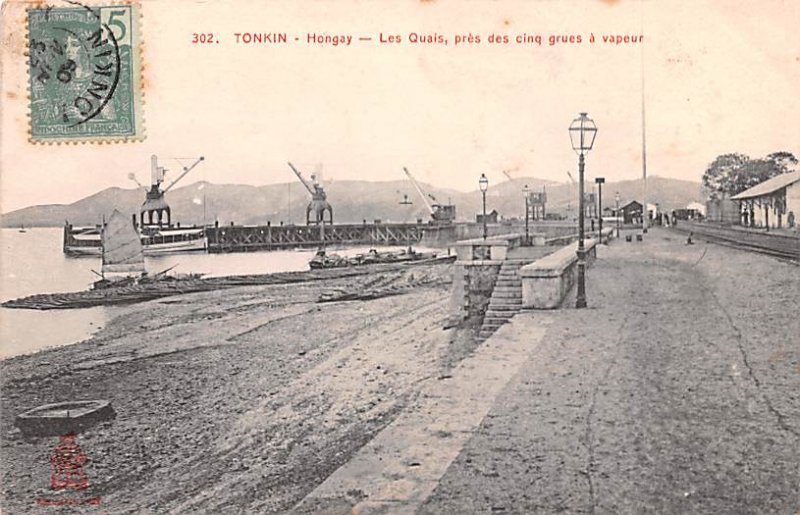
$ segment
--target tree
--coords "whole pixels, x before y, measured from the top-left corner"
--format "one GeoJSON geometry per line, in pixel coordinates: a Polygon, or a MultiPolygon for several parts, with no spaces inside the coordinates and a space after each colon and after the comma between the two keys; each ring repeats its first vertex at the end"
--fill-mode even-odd
{"type": "Polygon", "coordinates": [[[750,161],[749,157],[743,154],[732,153],[718,156],[707,168],[702,178],[703,185],[709,190],[711,198],[717,198],[721,195],[731,195],[732,188],[731,179],[734,174],[750,161]]]}
{"type": "Polygon", "coordinates": [[[703,185],[710,191],[711,198],[717,198],[721,195],[726,196],[732,196],[771,178],[788,172],[798,164],[798,160],[791,152],[779,151],[770,154],[764,158],[752,159],[742,154],[726,154],[718,156],[708,167],[703,176],[703,185]]]}
{"type": "Polygon", "coordinates": [[[771,161],[776,169],[780,169],[780,173],[774,175],[779,175],[791,171],[798,164],[798,160],[791,152],[781,151],[770,153],[766,158],[766,160],[771,161]]]}

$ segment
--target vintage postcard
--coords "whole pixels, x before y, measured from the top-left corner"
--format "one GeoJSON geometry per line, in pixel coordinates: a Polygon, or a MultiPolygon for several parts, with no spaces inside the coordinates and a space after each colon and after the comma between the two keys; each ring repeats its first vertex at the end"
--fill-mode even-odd
{"type": "Polygon", "coordinates": [[[295,513],[299,514],[800,513],[800,143],[795,125],[800,116],[800,3],[792,0],[385,0],[3,0],[0,7],[0,510],[4,513],[295,513]]]}

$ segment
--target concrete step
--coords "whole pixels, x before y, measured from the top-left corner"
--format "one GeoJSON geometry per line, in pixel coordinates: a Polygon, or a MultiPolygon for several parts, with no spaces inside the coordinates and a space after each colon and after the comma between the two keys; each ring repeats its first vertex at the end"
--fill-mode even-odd
{"type": "Polygon", "coordinates": [[[520,312],[519,306],[515,309],[494,309],[490,308],[485,314],[484,319],[487,317],[494,318],[510,318],[514,316],[520,312]]]}
{"type": "Polygon", "coordinates": [[[506,284],[502,285],[495,285],[494,290],[492,291],[496,292],[519,291],[521,291],[521,284],[515,285],[509,284],[506,284]]]}
{"type": "Polygon", "coordinates": [[[490,299],[490,303],[510,304],[511,303],[521,303],[522,297],[521,292],[505,292],[501,294],[493,295],[490,299]]]}
{"type": "Polygon", "coordinates": [[[518,307],[518,308],[522,306],[522,299],[519,297],[511,297],[507,298],[494,298],[490,300],[489,305],[490,307],[495,306],[514,306],[518,307]]]}
{"type": "Polygon", "coordinates": [[[485,313],[483,320],[484,324],[489,321],[495,320],[502,321],[506,321],[518,313],[514,311],[494,311],[490,310],[485,313]]]}
{"type": "Polygon", "coordinates": [[[519,311],[522,306],[522,302],[507,302],[509,303],[501,302],[496,302],[494,303],[490,302],[488,311],[519,311]]]}
{"type": "Polygon", "coordinates": [[[498,295],[494,295],[490,301],[494,300],[501,301],[498,303],[510,303],[519,301],[521,305],[522,297],[521,293],[508,293],[506,294],[498,295]]]}
{"type": "Polygon", "coordinates": [[[512,312],[501,312],[487,313],[484,318],[484,324],[494,322],[506,322],[512,318],[517,314],[514,312],[512,312]]]}
{"type": "Polygon", "coordinates": [[[521,305],[500,305],[496,306],[489,306],[486,313],[487,315],[491,313],[499,313],[505,315],[512,316],[521,310],[521,305]]]}
{"type": "Polygon", "coordinates": [[[490,304],[494,300],[498,304],[508,304],[517,303],[521,305],[522,299],[522,294],[514,294],[508,293],[510,294],[499,295],[493,296],[490,300],[490,304]]]}
{"type": "Polygon", "coordinates": [[[518,307],[522,305],[522,300],[520,296],[515,296],[513,297],[493,297],[490,299],[489,306],[497,305],[510,306],[518,306],[518,307]]]}
{"type": "Polygon", "coordinates": [[[500,288],[495,288],[492,293],[492,297],[501,297],[511,295],[522,295],[522,287],[515,288],[511,286],[500,288]]]}
{"type": "Polygon", "coordinates": [[[493,326],[498,326],[506,323],[513,317],[496,317],[484,318],[484,323],[482,327],[493,326]]]}

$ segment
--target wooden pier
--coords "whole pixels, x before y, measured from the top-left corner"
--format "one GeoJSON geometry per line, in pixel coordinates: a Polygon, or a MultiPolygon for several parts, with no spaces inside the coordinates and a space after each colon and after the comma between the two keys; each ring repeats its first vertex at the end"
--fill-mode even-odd
{"type": "Polygon", "coordinates": [[[388,224],[340,224],[326,225],[322,228],[314,225],[283,225],[239,226],[235,225],[207,227],[206,232],[209,253],[243,252],[266,250],[278,250],[298,248],[315,248],[324,245],[369,245],[392,246],[419,244],[428,225],[415,223],[408,224],[386,223],[388,224]]]}

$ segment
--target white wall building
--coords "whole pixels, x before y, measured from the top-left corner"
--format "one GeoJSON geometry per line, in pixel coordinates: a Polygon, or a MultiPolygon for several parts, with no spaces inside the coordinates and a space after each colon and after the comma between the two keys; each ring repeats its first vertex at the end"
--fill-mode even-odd
{"type": "Polygon", "coordinates": [[[741,223],[748,226],[777,228],[784,227],[797,230],[800,222],[800,171],[795,171],[774,177],[736,195],[730,198],[739,203],[741,216],[741,223]]]}

